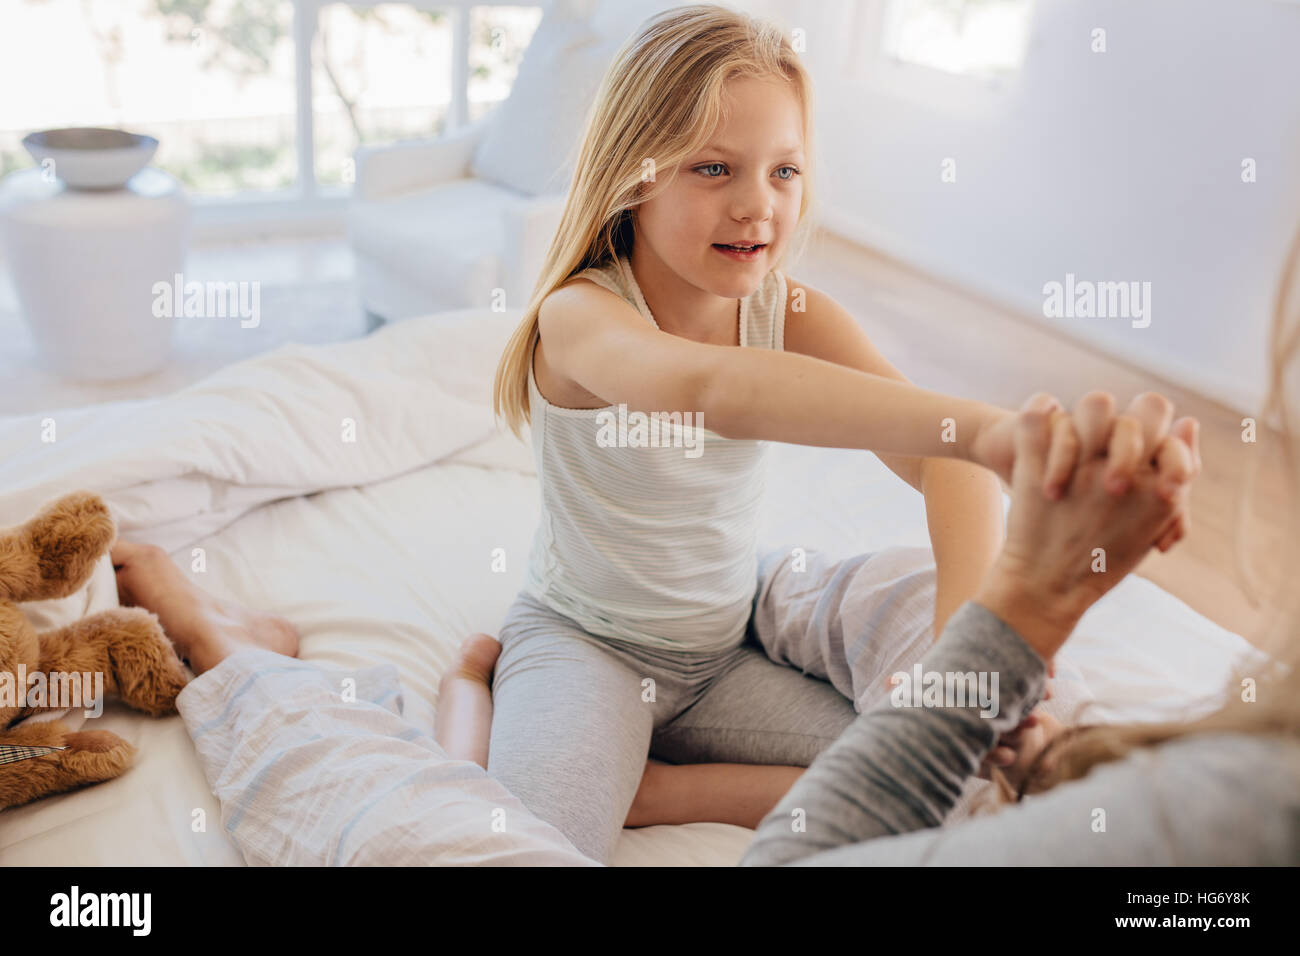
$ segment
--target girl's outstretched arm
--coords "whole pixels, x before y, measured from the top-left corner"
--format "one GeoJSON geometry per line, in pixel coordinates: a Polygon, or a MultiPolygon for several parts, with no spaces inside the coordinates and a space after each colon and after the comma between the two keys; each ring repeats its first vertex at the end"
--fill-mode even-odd
{"type": "Polygon", "coordinates": [[[878,454],[962,459],[990,467],[1010,477],[1010,426],[1015,413],[990,404],[951,396],[797,352],[703,344],[653,328],[622,298],[584,279],[555,290],[541,304],[539,359],[550,373],[574,383],[609,404],[625,404],[633,411],[702,413],[701,425],[724,437],[873,450],[878,454]]]}

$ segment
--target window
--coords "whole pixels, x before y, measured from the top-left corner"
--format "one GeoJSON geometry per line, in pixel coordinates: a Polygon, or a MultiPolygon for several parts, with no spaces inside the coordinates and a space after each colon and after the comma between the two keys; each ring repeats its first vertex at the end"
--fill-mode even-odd
{"type": "Polygon", "coordinates": [[[351,180],[351,159],[358,146],[405,139],[436,136],[447,127],[451,87],[451,31],[445,12],[422,10],[395,2],[366,8],[344,3],[331,3],[320,8],[312,50],[312,100],[315,179],[322,185],[343,184],[351,180]]]}
{"type": "Polygon", "coordinates": [[[471,9],[469,40],[469,73],[467,81],[469,120],[477,120],[508,96],[527,46],[541,19],[541,7],[496,7],[476,6],[471,9]]]}
{"type": "MultiPolygon", "coordinates": [[[[388,2],[370,6],[334,1],[320,8],[312,50],[315,179],[324,186],[349,182],[352,156],[358,147],[437,135],[453,125],[454,22],[447,10],[417,8],[414,4],[388,2]]],[[[540,8],[468,7],[467,74],[464,79],[467,121],[479,118],[508,95],[524,51],[540,19],[540,8]]]]}
{"type": "Polygon", "coordinates": [[[882,29],[882,52],[899,61],[958,75],[991,78],[1016,71],[1022,66],[1028,39],[1033,0],[889,0],[882,29]]]}
{"type": "Polygon", "coordinates": [[[293,0],[264,0],[239,5],[201,0],[130,0],[109,4],[78,0],[9,0],[0,16],[0,88],[10,91],[0,104],[0,172],[33,164],[20,142],[28,131],[65,126],[118,126],[157,137],[161,143],[154,161],[196,191],[221,195],[243,190],[273,190],[293,185],[296,173],[294,130],[294,54],[288,30],[293,18],[293,0]],[[178,9],[196,11],[197,17],[176,15],[178,9]]]}
{"type": "Polygon", "coordinates": [[[541,6],[477,5],[467,0],[113,0],[4,0],[0,20],[0,88],[11,92],[0,100],[0,175],[33,164],[20,141],[29,131],[64,126],[112,126],[156,136],[161,144],[153,163],[179,177],[193,196],[235,204],[275,197],[304,202],[317,195],[347,192],[353,153],[359,145],[433,136],[482,116],[508,94],[524,51],[541,18],[541,6]]]}

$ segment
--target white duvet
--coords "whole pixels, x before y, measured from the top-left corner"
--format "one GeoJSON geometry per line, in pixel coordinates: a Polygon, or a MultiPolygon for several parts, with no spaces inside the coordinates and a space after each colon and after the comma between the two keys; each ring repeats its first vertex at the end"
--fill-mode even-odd
{"type": "MultiPolygon", "coordinates": [[[[498,356],[520,313],[468,310],[404,322],[359,340],[324,346],[291,346],[239,363],[167,398],[0,419],[0,526],[19,523],[52,497],[82,487],[101,493],[116,515],[120,536],[160,544],[203,586],[216,593],[289,618],[302,634],[301,658],[350,666],[389,661],[402,673],[407,719],[431,733],[438,680],[465,634],[495,631],[519,588],[538,510],[538,488],[528,447],[493,425],[489,388],[498,356]],[[495,555],[505,555],[505,571],[492,571],[495,555]]],[[[111,702],[99,722],[140,748],[135,766],[118,780],[0,813],[0,865],[243,864],[229,840],[180,718],[150,719],[111,702]]],[[[1130,577],[1088,613],[1064,655],[1081,670],[1104,719],[1148,719],[1198,711],[1209,705],[1237,659],[1255,654],[1248,644],[1145,580],[1130,577]]],[[[759,546],[818,548],[845,555],[895,544],[928,544],[922,499],[865,452],[776,445],[759,546]]],[[[751,833],[729,825],[698,825],[625,830],[616,863],[701,865],[735,863],[751,833]]],[[[65,600],[24,606],[37,627],[56,626],[117,603],[111,565],[105,557],[87,588],[65,600]]],[[[64,718],[75,726],[85,719],[76,710],[64,718]]]]}

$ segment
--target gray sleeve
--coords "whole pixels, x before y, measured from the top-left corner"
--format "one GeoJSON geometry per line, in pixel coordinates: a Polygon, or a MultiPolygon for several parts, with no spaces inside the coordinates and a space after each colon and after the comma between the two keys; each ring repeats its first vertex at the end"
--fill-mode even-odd
{"type": "Polygon", "coordinates": [[[921,675],[985,675],[996,706],[984,709],[977,700],[954,706],[895,706],[893,696],[858,716],[835,743],[825,750],[760,825],[741,865],[774,865],[792,862],[829,850],[938,826],[960,795],[964,784],[1000,735],[1013,729],[1044,695],[1046,664],[1008,625],[981,605],[968,600],[951,616],[942,635],[919,666],[921,675]]]}
{"type": "Polygon", "coordinates": [[[1097,767],[1083,779],[1062,785],[986,816],[972,818],[953,827],[929,829],[840,847],[800,858],[793,865],[810,866],[940,865],[1199,866],[1297,866],[1300,856],[1300,744],[1260,734],[1227,733],[1183,737],[1162,746],[1136,750],[1125,759],[1097,767]]]}

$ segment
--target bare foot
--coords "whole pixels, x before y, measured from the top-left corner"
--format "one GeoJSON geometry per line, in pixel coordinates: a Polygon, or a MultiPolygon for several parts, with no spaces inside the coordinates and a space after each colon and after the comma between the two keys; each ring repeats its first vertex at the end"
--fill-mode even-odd
{"type": "Polygon", "coordinates": [[[492,714],[491,679],[496,662],[501,652],[501,644],[494,638],[484,633],[474,633],[461,644],[457,661],[444,675],[441,681],[435,721],[435,739],[448,755],[454,759],[471,761],[486,769],[489,749],[492,714]]]}
{"type": "Polygon", "coordinates": [[[500,642],[491,636],[484,633],[474,633],[460,645],[458,662],[450,673],[482,682],[490,687],[491,679],[495,664],[502,650],[500,642]]]}
{"type": "Polygon", "coordinates": [[[719,763],[676,765],[649,759],[624,824],[629,827],[700,822],[718,822],[756,829],[803,773],[805,768],[775,765],[750,765],[719,763]]]}
{"type": "Polygon", "coordinates": [[[190,582],[162,548],[118,539],[110,552],[116,575],[119,600],[124,606],[140,606],[157,615],[164,631],[180,655],[198,675],[203,673],[240,648],[248,646],[260,647],[290,657],[298,655],[299,637],[293,626],[284,618],[259,612],[232,602],[220,600],[190,582]]]}

